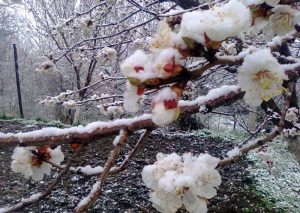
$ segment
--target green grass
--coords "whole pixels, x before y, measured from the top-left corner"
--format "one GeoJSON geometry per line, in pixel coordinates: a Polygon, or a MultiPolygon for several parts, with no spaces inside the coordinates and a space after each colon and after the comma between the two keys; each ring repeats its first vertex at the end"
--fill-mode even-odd
{"type": "Polygon", "coordinates": [[[47,120],[40,118],[39,117],[33,120],[29,120],[25,119],[17,118],[16,117],[4,114],[0,116],[0,120],[15,122],[22,123],[20,124],[27,125],[31,125],[44,124],[44,125],[53,127],[62,128],[69,126],[65,124],[64,124],[59,121],[55,120],[47,120]]]}
{"type": "Polygon", "coordinates": [[[3,114],[0,115],[0,120],[11,120],[15,119],[15,117],[11,115],[3,114]]]}

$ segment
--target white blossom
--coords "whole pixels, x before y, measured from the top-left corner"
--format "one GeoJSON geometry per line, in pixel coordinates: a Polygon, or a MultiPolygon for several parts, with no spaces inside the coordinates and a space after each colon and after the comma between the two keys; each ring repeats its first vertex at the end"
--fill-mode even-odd
{"type": "Polygon", "coordinates": [[[295,25],[300,22],[300,12],[297,10],[290,7],[292,6],[286,5],[278,5],[272,9],[273,14],[269,17],[268,25],[265,27],[264,32],[265,33],[267,38],[270,39],[274,37],[274,35],[281,36],[282,36],[290,32],[295,29],[295,25]]]}
{"type": "Polygon", "coordinates": [[[42,63],[36,70],[36,71],[44,73],[51,73],[55,71],[54,66],[54,65],[53,61],[48,59],[49,60],[47,60],[43,62],[42,63]]]}
{"type": "Polygon", "coordinates": [[[176,212],[179,207],[185,206],[186,210],[192,213],[198,213],[207,212],[206,199],[210,199],[216,195],[216,189],[221,183],[221,176],[215,168],[220,160],[207,154],[201,154],[198,156],[194,156],[190,153],[187,153],[182,156],[180,156],[175,153],[168,155],[160,153],[157,156],[157,161],[152,165],[145,166],[142,172],[142,178],[147,187],[151,189],[150,200],[156,209],[161,212],[176,212]]]}
{"type": "Polygon", "coordinates": [[[180,59],[182,58],[181,54],[176,49],[172,48],[168,48],[161,50],[155,57],[155,59],[153,63],[154,64],[155,76],[159,78],[166,79],[181,72],[182,70],[180,59]]]}
{"type": "Polygon", "coordinates": [[[263,101],[267,101],[273,97],[278,95],[283,92],[282,82],[287,78],[282,67],[272,55],[269,50],[265,49],[261,49],[245,57],[244,61],[239,71],[238,80],[241,90],[246,92],[244,98],[247,103],[252,106],[257,106],[263,101]]]}
{"type": "MultiPolygon", "coordinates": [[[[37,181],[42,180],[45,174],[50,176],[52,165],[41,160],[35,155],[34,156],[33,151],[38,152],[38,148],[34,147],[16,147],[12,156],[13,161],[12,162],[11,167],[13,172],[20,173],[26,177],[27,179],[31,177],[33,180],[37,181]]],[[[46,158],[53,163],[58,165],[63,161],[64,157],[60,146],[53,150],[49,148],[45,148],[46,152],[46,153],[43,152],[45,158],[46,158]]]]}
{"type": "Polygon", "coordinates": [[[249,28],[251,24],[251,18],[250,11],[244,4],[237,0],[231,0],[227,3],[219,7],[214,7],[209,10],[204,10],[185,13],[182,18],[180,33],[183,37],[187,37],[192,39],[200,43],[205,44],[206,42],[205,33],[212,41],[222,41],[229,37],[237,36],[241,33],[245,32],[249,28]]]}
{"type": "Polygon", "coordinates": [[[182,49],[186,48],[186,46],[184,42],[180,36],[174,32],[172,30],[169,26],[165,21],[161,21],[158,26],[159,28],[157,33],[150,41],[150,47],[152,51],[156,49],[168,48],[172,48],[179,47],[182,49]]]}
{"type": "Polygon", "coordinates": [[[66,108],[76,108],[77,106],[77,104],[75,100],[71,100],[63,102],[63,106],[66,108]]]}
{"type": "Polygon", "coordinates": [[[97,55],[97,59],[102,62],[112,61],[116,59],[117,55],[117,51],[113,48],[107,47],[102,48],[100,51],[99,51],[97,55]]]}

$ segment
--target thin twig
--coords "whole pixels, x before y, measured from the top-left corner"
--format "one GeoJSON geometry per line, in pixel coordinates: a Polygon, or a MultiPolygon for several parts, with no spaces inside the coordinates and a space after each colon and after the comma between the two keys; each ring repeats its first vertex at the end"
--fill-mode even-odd
{"type": "Polygon", "coordinates": [[[121,151],[121,150],[125,143],[128,137],[128,132],[127,130],[122,132],[121,134],[121,130],[119,136],[121,137],[115,147],[111,152],[105,164],[104,169],[99,178],[99,179],[94,185],[89,195],[80,202],[75,209],[75,213],[76,211],[77,213],[86,211],[98,198],[101,195],[103,186],[105,181],[108,176],[110,170],[113,166],[121,151]]]}

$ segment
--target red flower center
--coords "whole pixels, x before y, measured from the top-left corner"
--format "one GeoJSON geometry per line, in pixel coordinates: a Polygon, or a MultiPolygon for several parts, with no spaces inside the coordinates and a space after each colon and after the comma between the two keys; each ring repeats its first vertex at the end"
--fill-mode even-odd
{"type": "Polygon", "coordinates": [[[144,94],[145,88],[141,86],[140,85],[137,89],[137,95],[141,96],[142,95],[144,94]]]}
{"type": "Polygon", "coordinates": [[[142,71],[144,71],[144,67],[139,65],[135,65],[137,66],[134,66],[134,70],[138,73],[142,71]]]}
{"type": "Polygon", "coordinates": [[[167,100],[164,100],[163,102],[166,110],[167,109],[168,110],[169,109],[173,109],[177,108],[178,103],[177,103],[176,99],[171,99],[167,100]]]}

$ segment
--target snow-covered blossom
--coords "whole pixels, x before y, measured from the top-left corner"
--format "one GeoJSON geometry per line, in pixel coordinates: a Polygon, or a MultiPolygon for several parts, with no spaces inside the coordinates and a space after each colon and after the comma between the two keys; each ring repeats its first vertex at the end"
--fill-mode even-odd
{"type": "Polygon", "coordinates": [[[164,126],[169,124],[178,118],[178,117],[180,113],[180,109],[178,105],[178,98],[177,94],[170,88],[168,87],[166,88],[162,88],[157,95],[153,97],[152,104],[152,120],[156,125],[160,126],[164,126]]]}
{"type": "Polygon", "coordinates": [[[290,7],[292,6],[286,5],[278,5],[272,9],[273,14],[269,17],[269,19],[268,24],[264,30],[265,35],[266,34],[267,38],[273,38],[274,36],[275,35],[280,36],[285,35],[285,34],[290,32],[295,29],[295,25],[300,22],[300,12],[297,10],[290,7]]]}
{"type": "Polygon", "coordinates": [[[73,108],[77,107],[77,104],[75,100],[71,100],[63,102],[63,106],[66,108],[73,108]]]}
{"type": "Polygon", "coordinates": [[[148,65],[147,64],[149,60],[149,56],[144,53],[143,51],[139,50],[137,50],[123,62],[120,66],[122,72],[126,77],[131,78],[137,79],[141,81],[154,77],[156,75],[152,72],[153,71],[148,69],[148,65]]]}
{"type": "Polygon", "coordinates": [[[285,120],[292,122],[297,122],[298,120],[299,110],[297,108],[293,107],[291,109],[290,107],[287,111],[285,116],[285,120]]]}
{"type": "Polygon", "coordinates": [[[20,173],[25,176],[26,179],[31,178],[36,181],[43,180],[44,174],[49,175],[51,171],[52,165],[43,161],[48,160],[55,164],[59,165],[63,161],[64,157],[60,146],[59,146],[53,150],[47,146],[40,147],[16,147],[12,156],[13,160],[11,166],[13,172],[20,173]]]}
{"type": "Polygon", "coordinates": [[[50,59],[47,60],[43,62],[42,63],[36,70],[36,71],[46,73],[53,73],[51,72],[55,71],[54,66],[55,65],[52,60],[48,60],[50,59]]]}
{"type": "Polygon", "coordinates": [[[137,50],[130,56],[121,64],[121,70],[131,83],[137,86],[143,82],[150,79],[154,79],[158,78],[165,79],[178,74],[183,70],[180,59],[183,58],[177,49],[171,48],[166,48],[156,52],[153,54],[146,55],[143,51],[137,50]]]}
{"type": "Polygon", "coordinates": [[[138,111],[139,109],[139,100],[143,94],[144,93],[144,89],[141,87],[137,87],[128,82],[127,81],[127,86],[126,90],[124,94],[124,107],[126,111],[131,112],[133,113],[138,111]]]}
{"type": "Polygon", "coordinates": [[[107,47],[105,47],[103,48],[99,51],[97,55],[97,59],[102,62],[112,61],[116,59],[117,55],[117,51],[113,48],[107,47]]]}
{"type": "Polygon", "coordinates": [[[186,46],[184,42],[180,36],[174,32],[172,30],[169,26],[165,21],[163,21],[159,23],[159,28],[158,32],[150,42],[150,48],[153,52],[155,49],[172,48],[179,48],[183,49],[187,47],[186,46]]]}
{"type": "Polygon", "coordinates": [[[222,41],[229,37],[237,36],[241,33],[245,32],[251,24],[251,18],[250,11],[244,4],[237,0],[231,0],[227,3],[219,7],[216,6],[209,10],[193,11],[194,12],[185,13],[182,18],[180,33],[183,37],[187,37],[193,39],[199,43],[206,44],[207,42],[207,36],[210,40],[217,41],[222,41]]]}
{"type": "Polygon", "coordinates": [[[113,118],[117,118],[123,115],[124,114],[124,110],[123,107],[119,106],[115,106],[103,107],[103,105],[100,105],[96,107],[99,108],[102,115],[107,116],[112,116],[113,118]]]}
{"type": "Polygon", "coordinates": [[[39,102],[39,104],[40,104],[47,107],[55,107],[55,106],[57,102],[55,99],[49,96],[47,98],[39,102]]]}
{"type": "Polygon", "coordinates": [[[252,106],[257,106],[263,101],[267,101],[273,97],[282,93],[284,90],[282,86],[283,80],[287,79],[287,78],[282,67],[272,55],[269,50],[265,49],[261,49],[245,57],[244,61],[239,71],[238,80],[241,90],[246,92],[244,98],[247,103],[252,106]]]}
{"type": "Polygon", "coordinates": [[[160,78],[165,79],[178,74],[182,71],[182,68],[180,60],[182,57],[180,53],[176,49],[172,48],[166,48],[159,52],[159,54],[154,58],[156,58],[154,62],[156,74],[156,77],[160,78]]]}
{"type": "Polygon", "coordinates": [[[147,187],[151,189],[150,200],[158,211],[171,213],[175,212],[184,205],[187,211],[194,213],[201,213],[207,211],[206,200],[212,198],[217,194],[216,189],[221,183],[221,177],[218,171],[215,169],[220,159],[211,156],[208,154],[201,154],[198,156],[194,156],[190,153],[186,153],[182,157],[174,153],[168,155],[160,153],[157,156],[157,161],[152,165],[145,166],[142,172],[142,178],[147,187]]]}
{"type": "Polygon", "coordinates": [[[91,100],[95,100],[99,99],[99,96],[97,94],[93,94],[90,98],[91,100]]]}
{"type": "Polygon", "coordinates": [[[95,24],[93,20],[89,17],[82,17],[79,21],[78,26],[82,31],[84,36],[89,36],[91,32],[95,29],[95,24]]]}

